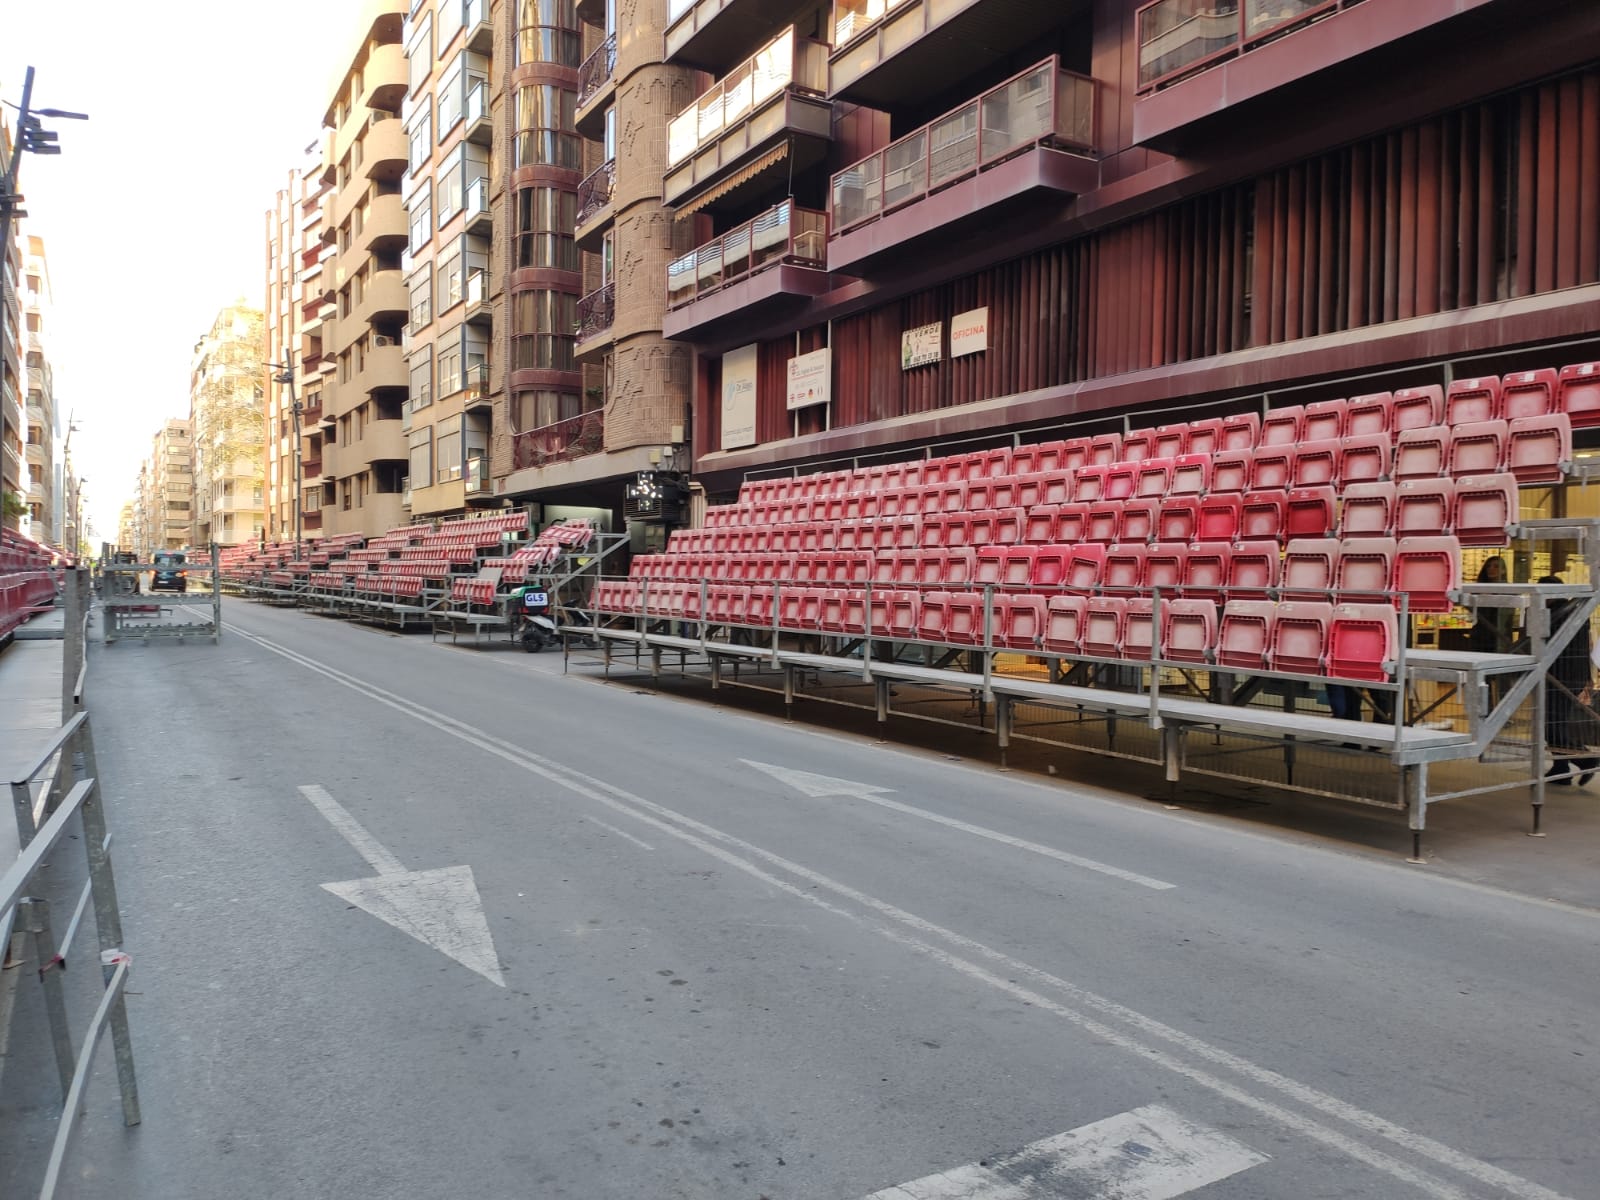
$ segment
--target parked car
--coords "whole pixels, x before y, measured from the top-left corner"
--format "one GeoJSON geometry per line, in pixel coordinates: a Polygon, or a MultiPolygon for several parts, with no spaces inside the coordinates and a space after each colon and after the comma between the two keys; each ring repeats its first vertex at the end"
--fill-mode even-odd
{"type": "Polygon", "coordinates": [[[164,590],[185,592],[187,587],[185,566],[187,557],[181,552],[163,551],[154,556],[153,563],[155,568],[150,586],[151,591],[164,590]]]}

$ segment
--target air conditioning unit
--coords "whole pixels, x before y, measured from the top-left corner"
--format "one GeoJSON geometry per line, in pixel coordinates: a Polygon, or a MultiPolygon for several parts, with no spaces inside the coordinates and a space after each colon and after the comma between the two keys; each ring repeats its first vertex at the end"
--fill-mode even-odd
{"type": "Polygon", "coordinates": [[[374,339],[375,346],[380,347],[390,347],[398,344],[396,339],[392,337],[384,335],[377,335],[374,339]]]}

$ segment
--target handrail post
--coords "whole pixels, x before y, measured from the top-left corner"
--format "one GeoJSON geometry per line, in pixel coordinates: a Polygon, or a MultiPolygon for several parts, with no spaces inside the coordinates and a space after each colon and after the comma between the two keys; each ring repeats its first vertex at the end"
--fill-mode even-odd
{"type": "Polygon", "coordinates": [[[1408,691],[1405,677],[1409,628],[1409,594],[1401,590],[1399,594],[1400,604],[1398,614],[1399,626],[1396,665],[1396,679],[1397,687],[1394,706],[1394,739],[1395,755],[1399,755],[1405,722],[1405,713],[1408,691]]]}
{"type": "Polygon", "coordinates": [[[1152,589],[1152,641],[1150,649],[1150,664],[1151,676],[1149,696],[1149,721],[1151,730],[1160,730],[1163,724],[1159,709],[1160,687],[1160,608],[1161,602],[1160,587],[1152,589]]]}
{"type": "Polygon", "coordinates": [[[63,1096],[68,1096],[75,1068],[75,1061],[60,974],[64,965],[57,952],[50,920],[50,905],[43,899],[29,898],[17,902],[18,914],[21,919],[20,931],[31,935],[34,942],[38,974],[42,988],[54,1055],[63,1096]]]}

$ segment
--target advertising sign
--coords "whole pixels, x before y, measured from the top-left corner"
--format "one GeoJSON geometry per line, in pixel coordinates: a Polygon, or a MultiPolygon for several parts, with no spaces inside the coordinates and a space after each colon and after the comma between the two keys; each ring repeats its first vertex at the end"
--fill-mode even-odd
{"type": "Polygon", "coordinates": [[[753,344],[724,353],[722,361],[721,449],[731,449],[755,444],[755,439],[758,362],[758,346],[753,344]]]}
{"type": "Polygon", "coordinates": [[[819,350],[791,358],[788,363],[787,396],[787,407],[790,411],[830,402],[831,397],[831,349],[824,348],[819,350]]]}
{"type": "Polygon", "coordinates": [[[939,362],[942,358],[943,326],[941,322],[922,326],[904,331],[902,335],[902,370],[939,362]]]}
{"type": "Polygon", "coordinates": [[[988,309],[985,307],[960,314],[952,318],[950,335],[951,357],[956,358],[988,350],[988,309]]]}

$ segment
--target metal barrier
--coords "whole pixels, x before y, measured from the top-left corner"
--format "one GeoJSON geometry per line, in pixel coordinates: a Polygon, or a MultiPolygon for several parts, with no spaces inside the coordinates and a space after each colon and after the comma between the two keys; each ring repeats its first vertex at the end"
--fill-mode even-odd
{"type": "Polygon", "coordinates": [[[209,637],[214,644],[218,641],[222,624],[219,547],[213,542],[205,560],[187,559],[176,566],[183,589],[157,597],[152,589],[151,594],[140,594],[138,584],[140,574],[162,569],[162,565],[154,563],[101,563],[102,578],[107,582],[102,599],[105,645],[126,639],[209,637]],[[183,615],[172,621],[143,619],[153,610],[158,614],[168,606],[183,615]],[[202,591],[190,591],[189,577],[197,574],[209,576],[209,585],[202,591]],[[209,619],[192,615],[193,611],[210,607],[209,619]]]}
{"type": "Polygon", "coordinates": [[[98,1043],[109,1028],[112,1038],[125,1126],[138,1125],[141,1118],[124,994],[131,961],[122,948],[123,934],[89,713],[81,707],[86,665],[85,644],[88,614],[76,622],[76,605],[87,593],[83,571],[69,575],[66,650],[63,665],[63,706],[69,715],[28,767],[9,783],[22,852],[0,877],[0,946],[9,951],[15,933],[32,939],[63,1103],[40,1194],[42,1200],[55,1195],[98,1043]],[[76,1051],[61,978],[86,911],[93,902],[103,988],[96,1011],[76,1051]],[[89,874],[58,941],[51,902],[29,892],[39,871],[70,830],[74,817],[79,818],[89,874]]]}

